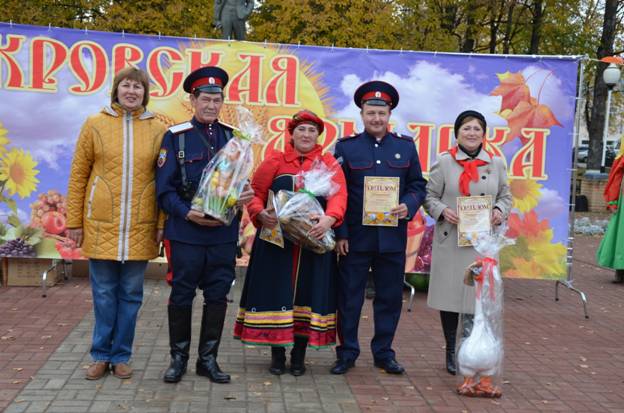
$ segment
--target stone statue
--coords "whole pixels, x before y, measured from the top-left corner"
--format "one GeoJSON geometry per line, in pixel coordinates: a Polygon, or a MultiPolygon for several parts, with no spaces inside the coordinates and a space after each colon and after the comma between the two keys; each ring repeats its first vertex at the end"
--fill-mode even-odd
{"type": "Polygon", "coordinates": [[[245,23],[253,11],[254,5],[254,0],[214,0],[214,26],[222,30],[222,39],[228,39],[245,40],[246,30],[245,23]]]}

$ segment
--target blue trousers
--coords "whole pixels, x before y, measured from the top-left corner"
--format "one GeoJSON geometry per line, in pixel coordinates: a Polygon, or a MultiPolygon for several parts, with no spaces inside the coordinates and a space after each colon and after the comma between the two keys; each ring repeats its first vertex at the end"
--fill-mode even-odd
{"type": "Polygon", "coordinates": [[[93,332],[92,345],[90,353],[94,361],[105,361],[113,364],[128,363],[132,353],[132,346],[134,338],[137,316],[142,303],[144,274],[148,261],[121,261],[89,259],[90,280],[92,289],[95,324],[93,332]]]}
{"type": "Polygon", "coordinates": [[[405,252],[388,253],[370,252],[351,252],[345,256],[340,257],[339,264],[338,297],[338,335],[341,344],[336,348],[338,358],[344,360],[356,360],[360,353],[358,334],[359,323],[369,269],[371,268],[376,291],[373,303],[374,315],[374,336],[371,342],[371,350],[376,361],[384,361],[395,357],[395,353],[391,346],[400,316],[402,304],[405,257],[405,252]]]}
{"type": "Polygon", "coordinates": [[[222,244],[208,245],[209,246],[191,244],[170,240],[170,247],[171,251],[172,287],[169,300],[170,305],[187,307],[192,305],[198,287],[202,290],[205,304],[216,303],[226,303],[226,297],[230,289],[235,276],[236,248],[236,242],[222,244]]]}

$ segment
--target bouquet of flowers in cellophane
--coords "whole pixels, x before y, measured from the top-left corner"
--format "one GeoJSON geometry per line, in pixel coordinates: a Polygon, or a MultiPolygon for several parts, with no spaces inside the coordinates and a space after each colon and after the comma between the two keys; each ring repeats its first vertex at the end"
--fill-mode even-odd
{"type": "Polygon", "coordinates": [[[321,239],[311,236],[308,231],[319,221],[316,217],[325,215],[323,208],[316,198],[318,196],[328,198],[335,194],[339,189],[339,185],[332,180],[335,172],[330,170],[321,160],[317,159],[310,170],[301,173],[296,176],[296,181],[304,184],[297,192],[282,190],[278,191],[274,199],[276,214],[285,236],[290,241],[314,252],[320,254],[333,250],[335,246],[334,233],[330,228],[321,239]]]}
{"type": "Polygon", "coordinates": [[[263,143],[261,129],[254,120],[251,112],[246,108],[239,106],[237,112],[239,123],[239,129],[233,131],[233,137],[226,144],[210,161],[205,167],[196,193],[192,201],[191,208],[210,216],[228,225],[232,222],[238,211],[236,203],[252,171],[254,163],[253,158],[252,143],[263,143]]]}

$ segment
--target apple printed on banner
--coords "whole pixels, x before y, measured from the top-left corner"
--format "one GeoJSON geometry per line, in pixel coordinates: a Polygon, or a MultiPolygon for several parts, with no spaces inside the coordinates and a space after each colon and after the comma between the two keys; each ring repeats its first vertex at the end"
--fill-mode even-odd
{"type": "Polygon", "coordinates": [[[43,232],[44,242],[38,248],[38,254],[51,254],[55,251],[64,259],[79,259],[83,258],[80,248],[77,248],[75,242],[68,238],[66,223],[66,201],[65,196],[55,189],[50,189],[46,191],[38,194],[36,201],[30,204],[31,210],[31,221],[29,225],[35,228],[40,228],[43,232]]]}
{"type": "Polygon", "coordinates": [[[42,226],[46,233],[50,234],[59,235],[64,233],[66,229],[66,220],[64,215],[57,211],[51,211],[44,213],[41,219],[42,226]]]}
{"type": "Polygon", "coordinates": [[[81,252],[82,252],[81,248],[77,248],[75,242],[68,238],[63,239],[65,240],[57,240],[55,243],[55,247],[61,258],[66,259],[84,259],[81,252]]]}

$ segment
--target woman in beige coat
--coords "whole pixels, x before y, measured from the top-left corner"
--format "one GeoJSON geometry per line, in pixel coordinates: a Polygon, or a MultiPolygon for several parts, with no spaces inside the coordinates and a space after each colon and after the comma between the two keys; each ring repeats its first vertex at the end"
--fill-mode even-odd
{"type": "Polygon", "coordinates": [[[145,72],[132,66],[120,71],[114,78],[110,105],[97,114],[89,117],[83,126],[74,153],[68,189],[68,220],[69,236],[89,259],[89,270],[92,289],[95,323],[90,354],[95,362],[86,371],[86,378],[92,380],[102,378],[112,365],[113,374],[120,378],[130,378],[132,371],[128,364],[131,354],[137,316],[143,298],[143,279],[148,260],[156,257],[163,231],[157,229],[159,215],[155,193],[155,170],[161,142],[166,127],[145,109],[149,98],[149,82],[145,72]]]}
{"type": "Polygon", "coordinates": [[[457,247],[457,230],[458,216],[455,210],[457,197],[470,195],[477,196],[492,195],[493,202],[492,223],[499,226],[507,216],[511,205],[512,199],[507,180],[506,166],[503,159],[493,156],[482,147],[486,129],[486,119],[478,112],[470,110],[461,113],[456,119],[454,127],[457,145],[441,155],[431,169],[427,189],[425,208],[435,222],[428,301],[428,305],[440,311],[443,330],[446,342],[446,369],[451,374],[456,374],[455,357],[455,342],[459,313],[474,314],[474,288],[463,285],[464,269],[476,259],[477,254],[473,247],[457,247]]]}

